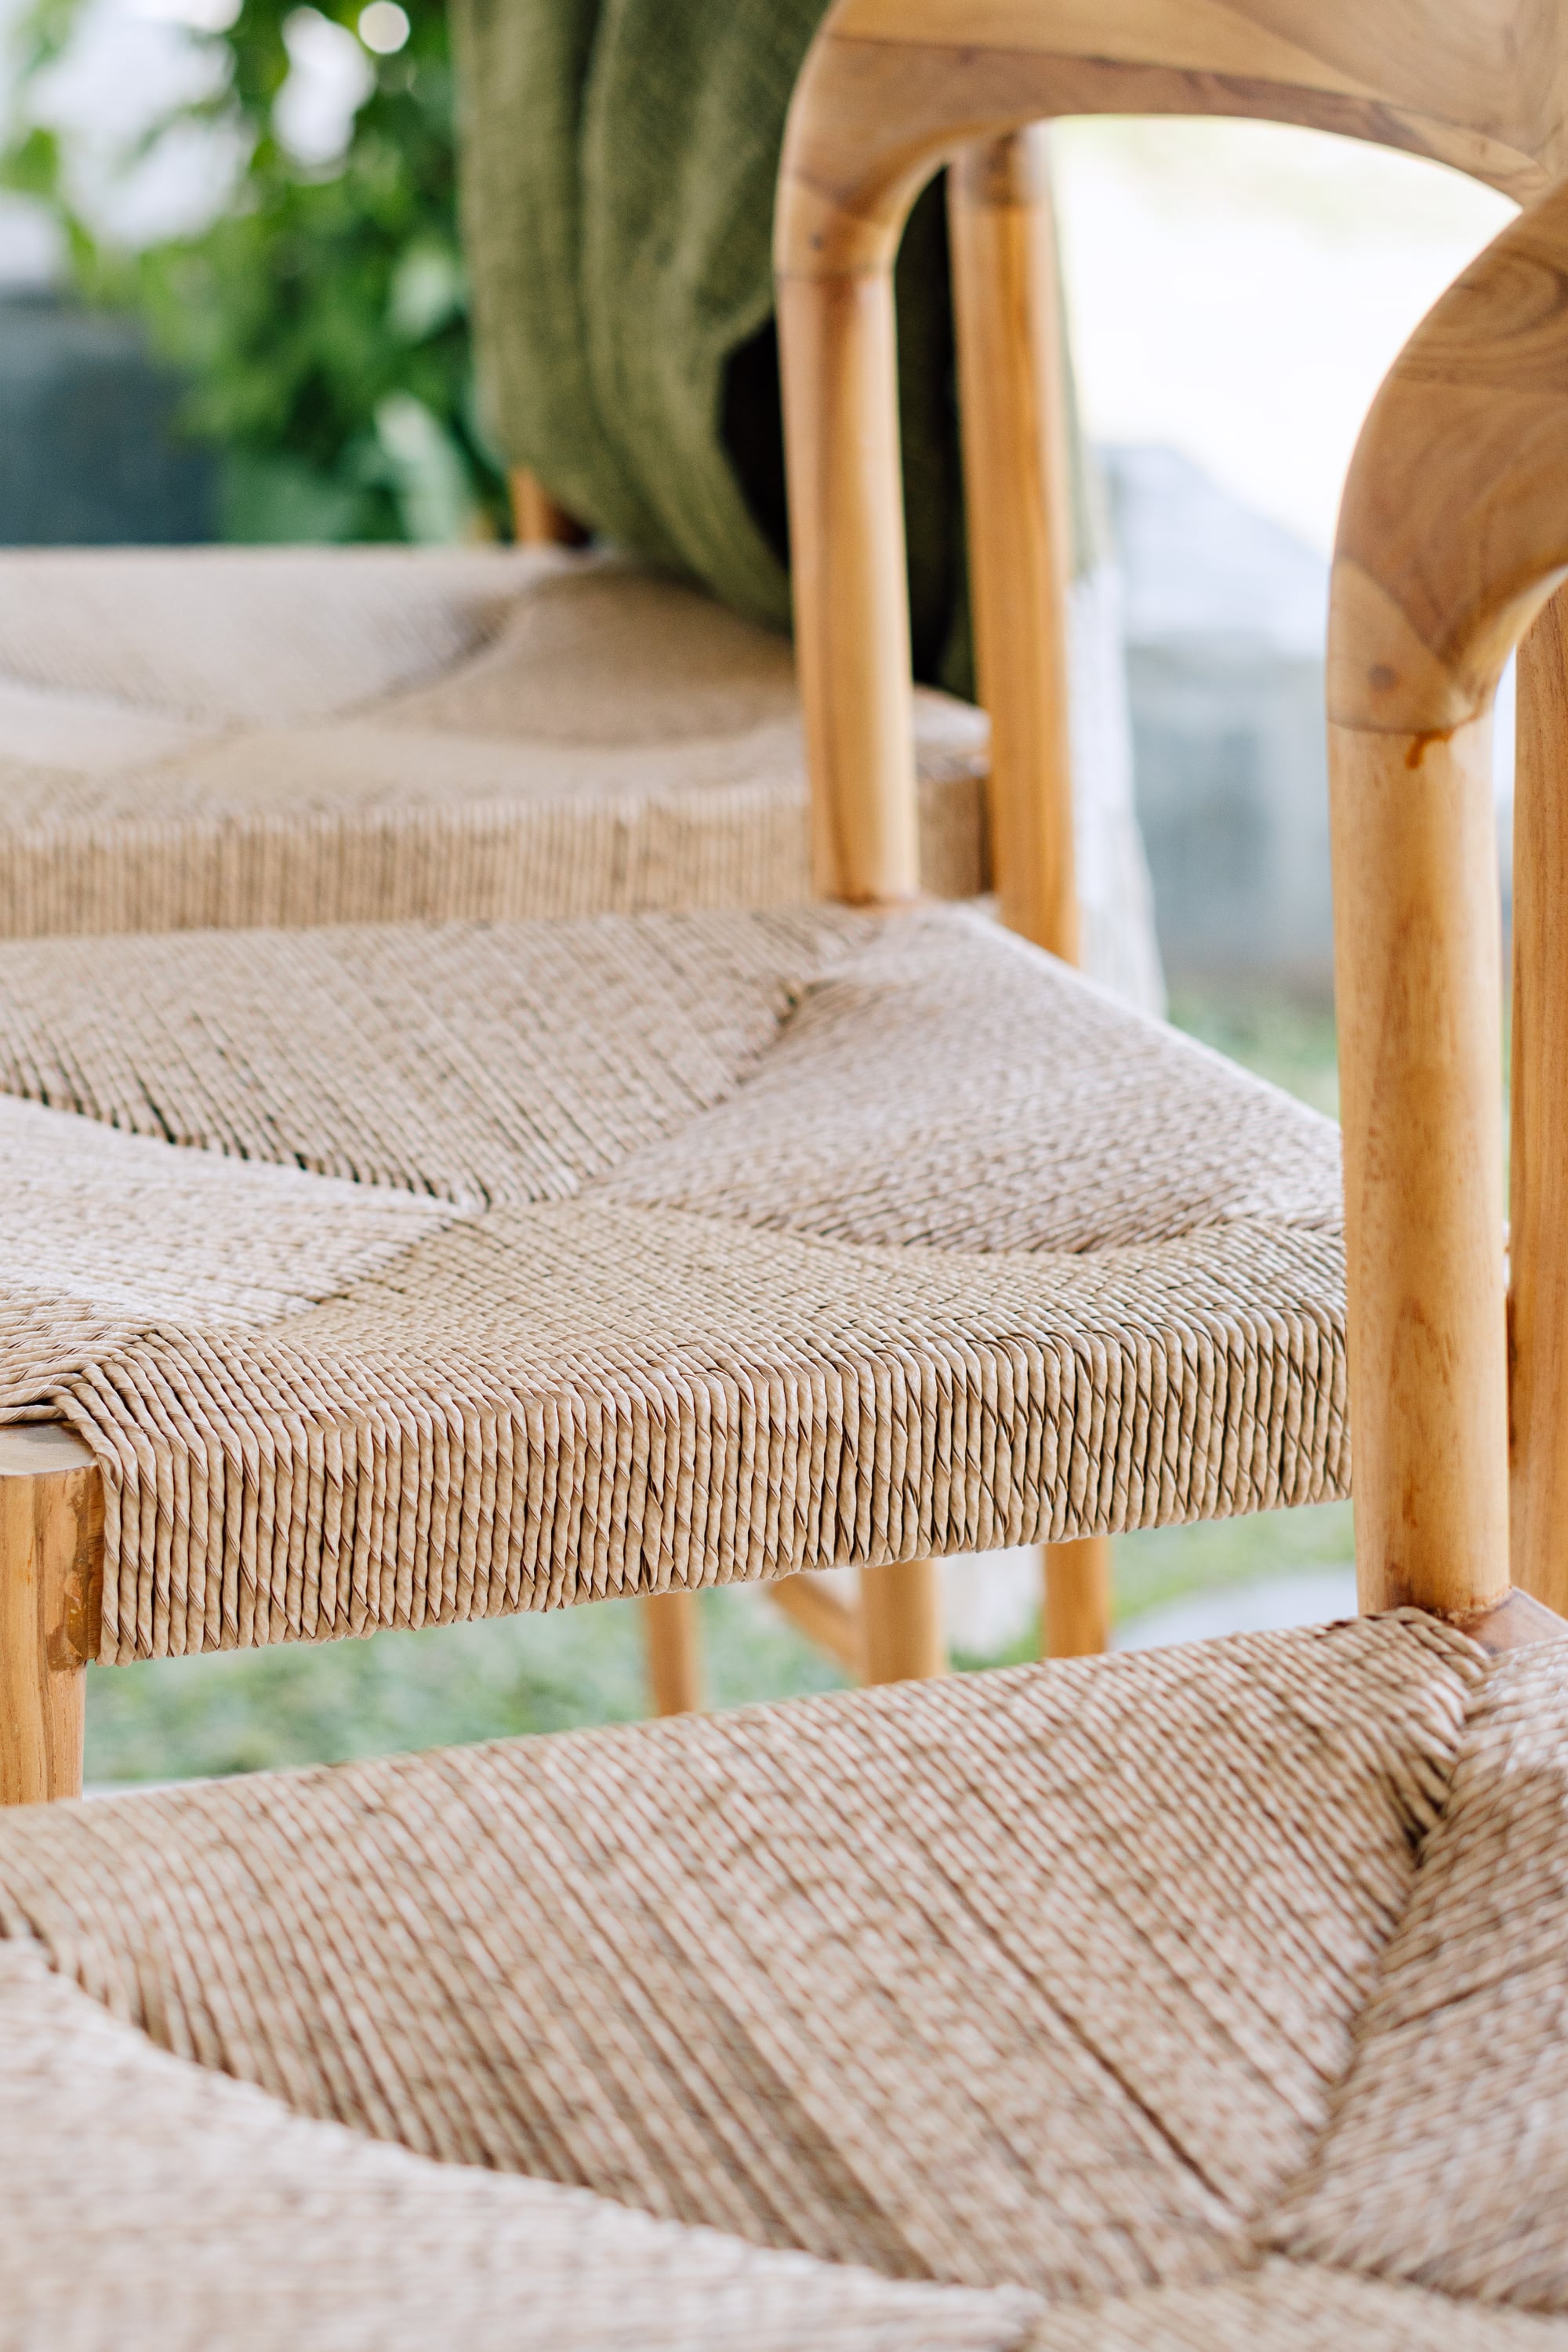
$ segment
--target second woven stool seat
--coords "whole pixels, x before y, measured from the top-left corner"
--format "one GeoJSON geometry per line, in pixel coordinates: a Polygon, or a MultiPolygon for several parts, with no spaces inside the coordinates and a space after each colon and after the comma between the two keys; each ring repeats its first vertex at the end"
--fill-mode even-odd
{"type": "Polygon", "coordinates": [[[1330,1122],[1102,992],[973,911],[934,908],[891,917],[822,907],[494,924],[395,925],[10,942],[0,949],[0,1178],[9,1192],[0,1412],[66,1419],[107,1474],[100,1655],[110,1659],[337,1634],[832,1566],[888,1562],[1307,1502],[1347,1491],[1338,1142],[1330,1122]]]}
{"type": "MultiPolygon", "coordinates": [[[[0,937],[445,916],[498,917],[689,906],[783,904],[810,896],[805,772],[790,645],[685,586],[624,562],[528,550],[0,551],[0,937]]],[[[988,887],[984,820],[986,721],[971,707],[931,691],[919,696],[923,870],[935,896],[971,897],[988,887]]]]}

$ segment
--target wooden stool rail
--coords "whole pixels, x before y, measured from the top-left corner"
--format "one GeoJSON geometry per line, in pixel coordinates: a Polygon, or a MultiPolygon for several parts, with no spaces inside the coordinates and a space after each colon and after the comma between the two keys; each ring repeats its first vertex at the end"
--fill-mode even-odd
{"type": "Polygon", "coordinates": [[[12,1424],[0,1429],[0,1804],[29,1803],[81,1794],[86,1663],[96,1652],[102,1558],[103,1494],[101,1475],[87,1445],[59,1423],[12,1424]]]}

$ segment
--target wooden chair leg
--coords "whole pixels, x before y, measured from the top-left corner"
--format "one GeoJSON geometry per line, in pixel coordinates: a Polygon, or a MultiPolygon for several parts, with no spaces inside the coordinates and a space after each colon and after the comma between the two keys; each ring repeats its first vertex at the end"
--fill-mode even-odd
{"type": "Polygon", "coordinates": [[[896,340],[891,278],[883,273],[778,278],[778,300],[786,442],[796,661],[807,750],[814,887],[820,895],[859,904],[895,904],[915,898],[920,886],[909,611],[898,431],[896,340]]]}
{"type": "Polygon", "coordinates": [[[1110,1623],[1111,1581],[1110,1539],[1103,1535],[1042,1546],[1044,1595],[1043,1654],[1054,1660],[1100,1654],[1109,1646],[1110,1623]]]}
{"type": "Polygon", "coordinates": [[[1075,884],[1068,645],[1072,497],[1065,400],[1065,362],[1046,129],[1038,125],[965,150],[949,170],[949,202],[969,547],[969,572],[980,698],[991,719],[990,786],[994,874],[1003,922],[1068,961],[1078,960],[1079,921],[1075,884]]]}
{"type": "MultiPolygon", "coordinates": [[[[817,893],[858,904],[894,905],[916,898],[920,884],[909,618],[898,424],[896,335],[890,273],[850,266],[837,274],[798,275],[781,266],[777,289],[788,476],[795,646],[810,785],[813,881],[817,893]]],[[[946,1668],[939,1572],[934,1563],[921,1560],[862,1570],[859,1611],[865,1677],[871,1684],[934,1675],[946,1668]]]]}
{"type": "MultiPolygon", "coordinates": [[[[1038,124],[965,150],[950,168],[948,182],[972,599],[980,698],[991,719],[990,799],[994,878],[1003,922],[1068,962],[1079,958],[1069,701],[1068,630],[1072,494],[1065,395],[1065,357],[1047,129],[1038,124]]],[[[1104,1538],[1044,1548],[1045,1654],[1053,1658],[1097,1654],[1110,1639],[1110,1550],[1104,1538]]]]}
{"type": "Polygon", "coordinates": [[[644,1631],[650,1696],[654,1714],[661,1717],[699,1710],[701,1701],[697,1597],[693,1591],[679,1590],[645,1596],[643,1602],[644,1631]]]}
{"type": "Polygon", "coordinates": [[[81,1795],[86,1661],[96,1652],[102,1558],[102,1480],[88,1447],[59,1424],[15,1424],[0,1429],[0,1804],[33,1803],[81,1795]]]}
{"type": "MultiPolygon", "coordinates": [[[[1347,1287],[1359,1598],[1366,1611],[1410,1603],[1460,1620],[1494,1608],[1509,1591],[1508,1407],[1503,1251],[1500,929],[1488,712],[1445,737],[1330,725],[1331,789],[1336,918],[1336,983],[1345,1165],[1347,1287]]],[[[1340,651],[1345,676],[1360,678],[1378,657],[1353,642],[1340,651]]]]}
{"type": "Polygon", "coordinates": [[[876,1684],[938,1676],[947,1671],[940,1563],[928,1559],[864,1568],[860,1573],[860,1602],[866,1683],[876,1684]]]}
{"type": "Polygon", "coordinates": [[[1514,857],[1511,1084],[1510,1353],[1510,1550],[1513,1582],[1563,1615],[1568,1613],[1568,815],[1560,789],[1568,756],[1568,592],[1559,592],[1534,622],[1519,647],[1514,857]]]}
{"type": "Polygon", "coordinates": [[[514,534],[517,544],[581,546],[588,536],[580,524],[555,502],[530,469],[513,468],[509,478],[514,534]]]}
{"type": "Polygon", "coordinates": [[[768,1598],[809,1640],[830,1656],[856,1681],[866,1678],[862,1609],[847,1604],[813,1575],[797,1575],[781,1579],[764,1587],[768,1598]]]}

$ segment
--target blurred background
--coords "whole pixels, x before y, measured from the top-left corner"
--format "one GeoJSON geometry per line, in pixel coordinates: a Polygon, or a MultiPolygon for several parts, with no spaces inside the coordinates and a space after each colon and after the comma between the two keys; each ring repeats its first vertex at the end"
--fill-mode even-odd
{"type": "MultiPolygon", "coordinates": [[[[486,539],[508,532],[504,471],[477,407],[456,204],[452,88],[444,10],[430,0],[375,0],[341,13],[255,0],[0,0],[0,544],[486,539]]],[[[1131,713],[1135,786],[1172,1018],[1328,1112],[1335,1106],[1322,673],[1327,571],[1339,487],[1362,416],[1384,371],[1427,304],[1511,213],[1507,201],[1436,166],[1317,134],[1251,124],[1101,121],[1059,124],[1053,134],[1066,285],[1081,411],[1103,477],[1131,713]]],[[[640,1715],[645,1706],[633,1603],[340,1644],[94,1671],[88,1775],[97,1783],[238,1769],[640,1715]]],[[[1343,1613],[1354,1605],[1348,1506],[1120,1539],[1115,1568],[1120,1640],[1136,1643],[1343,1613]]],[[[713,1704],[828,1686],[834,1671],[751,1591],[705,1595],[705,1644],[713,1704]]],[[[964,1665],[1035,1654],[1037,1588],[1031,1557],[949,1566],[950,1633],[964,1665]]],[[[1511,754],[1503,741],[1499,822],[1506,844],[1511,754]]]]}

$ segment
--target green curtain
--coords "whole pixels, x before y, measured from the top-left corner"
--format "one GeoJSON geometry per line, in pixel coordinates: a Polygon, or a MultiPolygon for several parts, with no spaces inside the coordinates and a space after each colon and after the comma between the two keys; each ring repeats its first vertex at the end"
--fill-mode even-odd
{"type": "MultiPolygon", "coordinates": [[[[489,428],[510,463],[531,467],[561,504],[618,544],[707,586],[724,602],[768,625],[789,625],[783,457],[770,256],[773,186],[790,91],[826,0],[452,0],[459,79],[464,216],[489,428]]],[[[963,586],[962,520],[945,226],[940,187],[923,195],[904,241],[898,275],[902,421],[912,620],[917,673],[959,685],[967,667],[963,586]]]]}

